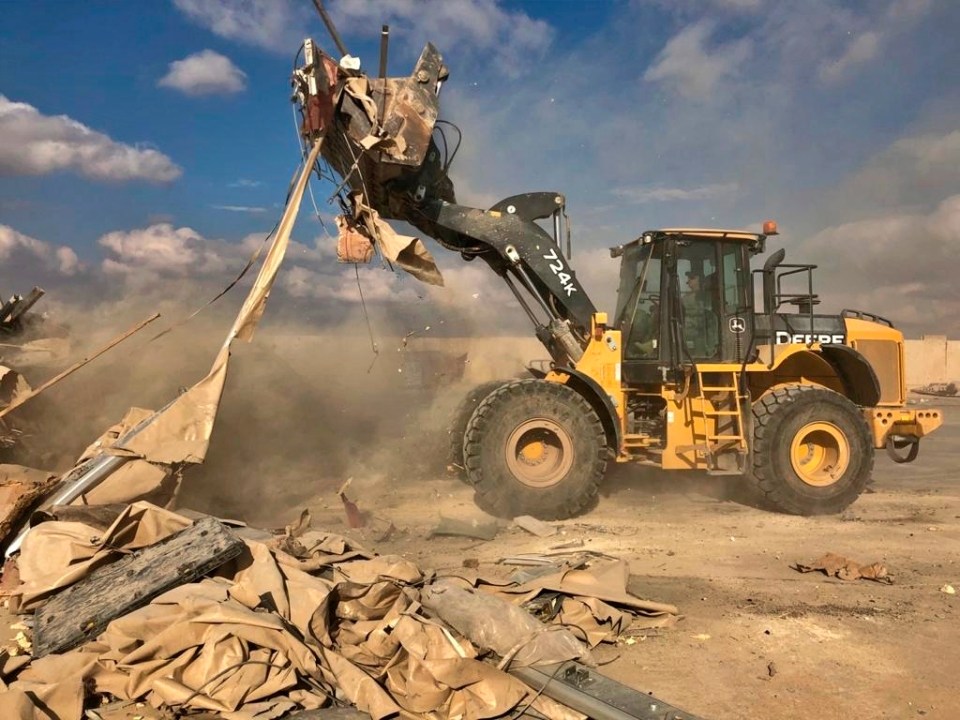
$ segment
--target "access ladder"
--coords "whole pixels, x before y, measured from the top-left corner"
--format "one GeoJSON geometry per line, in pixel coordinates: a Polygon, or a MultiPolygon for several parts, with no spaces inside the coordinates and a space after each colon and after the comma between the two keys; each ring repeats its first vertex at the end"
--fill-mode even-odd
{"type": "Polygon", "coordinates": [[[749,400],[749,396],[740,392],[740,370],[702,370],[697,367],[697,382],[700,413],[703,421],[704,437],[705,442],[697,447],[702,450],[707,462],[709,474],[742,474],[748,452],[748,445],[744,427],[743,410],[745,400],[749,400]],[[719,454],[736,453],[736,469],[721,468],[716,460],[719,454]],[[720,384],[708,385],[705,375],[720,379],[720,384]],[[721,396],[714,400],[708,399],[707,394],[721,396]]]}

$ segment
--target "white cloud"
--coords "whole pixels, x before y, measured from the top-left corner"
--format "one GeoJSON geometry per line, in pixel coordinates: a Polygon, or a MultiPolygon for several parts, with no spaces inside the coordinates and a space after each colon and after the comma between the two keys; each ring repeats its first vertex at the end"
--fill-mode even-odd
{"type": "Polygon", "coordinates": [[[72,171],[97,180],[116,181],[141,180],[168,182],[180,177],[182,171],[170,158],[156,150],[118,142],[66,116],[45,116],[30,104],[15,102],[0,94],[0,175],[42,175],[60,171],[72,171]]]}
{"type": "Polygon", "coordinates": [[[249,179],[241,178],[236,181],[228,184],[228,187],[233,188],[254,188],[259,187],[263,185],[262,181],[251,180],[249,179]]]}
{"type": "Polygon", "coordinates": [[[738,183],[718,183],[692,188],[666,187],[631,187],[614,189],[613,194],[630,202],[640,204],[655,202],[688,201],[715,199],[735,195],[739,188],[738,183]]]}
{"type": "Polygon", "coordinates": [[[929,213],[907,212],[890,212],[880,217],[842,224],[822,230],[803,244],[804,261],[819,262],[818,274],[823,276],[831,289],[826,295],[835,309],[853,307],[888,317],[914,334],[935,328],[954,337],[960,335],[960,286],[956,281],[956,248],[960,246],[960,193],[947,198],[929,213]]]}
{"type": "Polygon", "coordinates": [[[341,0],[328,6],[340,32],[364,32],[369,36],[384,23],[391,25],[391,31],[417,45],[429,40],[461,55],[476,50],[483,51],[486,58],[493,61],[499,70],[510,76],[521,75],[525,65],[545,51],[552,41],[553,29],[546,21],[532,18],[523,11],[505,9],[499,0],[446,0],[425,5],[409,0],[341,0]]]}
{"type": "Polygon", "coordinates": [[[276,51],[293,53],[301,39],[305,36],[308,19],[316,18],[316,14],[311,5],[305,2],[294,3],[289,0],[174,0],[174,5],[192,21],[219,36],[276,51]]]}
{"type": "Polygon", "coordinates": [[[876,57],[880,48],[881,35],[873,31],[867,31],[855,36],[841,56],[835,60],[824,63],[820,68],[820,77],[824,82],[833,83],[838,82],[858,67],[868,62],[876,57]]]}
{"type": "Polygon", "coordinates": [[[960,188],[960,128],[944,133],[928,133],[900,138],[872,159],[845,184],[842,195],[845,205],[872,208],[936,203],[960,188]]]}
{"type": "Polygon", "coordinates": [[[661,82],[674,89],[682,96],[689,99],[708,99],[726,78],[735,77],[751,53],[751,41],[744,39],[724,44],[712,49],[707,46],[713,31],[713,23],[704,20],[685,28],[670,40],[643,76],[646,81],[661,82]]]}
{"type": "Polygon", "coordinates": [[[240,262],[242,254],[237,246],[219,241],[208,240],[191,228],[174,228],[170,223],[161,223],[144,228],[127,231],[116,231],[103,235],[97,242],[109,253],[100,266],[106,274],[133,275],[145,275],[159,280],[162,276],[191,277],[221,274],[240,262]]]}
{"type": "MultiPolygon", "coordinates": [[[[339,0],[326,5],[341,35],[377,36],[382,23],[390,24],[392,37],[411,47],[431,40],[462,54],[480,51],[505,74],[518,75],[532,56],[539,56],[550,44],[554,32],[547,22],[533,18],[521,11],[504,9],[500,0],[445,0],[425,5],[414,0],[339,0]]],[[[282,52],[293,52],[300,40],[319,25],[319,18],[308,1],[294,3],[289,0],[174,0],[175,6],[194,22],[223,37],[282,52]]],[[[318,40],[335,55],[332,44],[324,34],[318,40]]],[[[373,68],[375,57],[365,62],[373,68]]]]}
{"type": "Polygon", "coordinates": [[[220,205],[211,205],[212,208],[226,211],[235,212],[252,213],[257,214],[266,212],[267,208],[259,206],[220,205]]]}
{"type": "Polygon", "coordinates": [[[246,88],[246,75],[229,58],[212,50],[206,49],[180,60],[171,62],[167,74],[158,81],[158,86],[172,88],[192,96],[238,93],[246,88]]]}
{"type": "Polygon", "coordinates": [[[66,246],[56,246],[21,233],[6,225],[0,225],[0,260],[8,272],[14,270],[19,258],[28,258],[41,261],[44,267],[66,276],[72,276],[82,269],[76,253],[70,248],[66,246]]]}

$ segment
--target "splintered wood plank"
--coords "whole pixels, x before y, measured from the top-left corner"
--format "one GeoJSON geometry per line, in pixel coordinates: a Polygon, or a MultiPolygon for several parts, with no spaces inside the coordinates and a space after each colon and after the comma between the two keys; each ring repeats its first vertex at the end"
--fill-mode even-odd
{"type": "Polygon", "coordinates": [[[130,554],[106,566],[97,569],[88,576],[47,601],[36,613],[34,648],[35,657],[66,651],[98,635],[112,620],[145,605],[164,592],[197,579],[239,555],[244,547],[244,542],[215,518],[205,518],[155,544],[130,554]]]}

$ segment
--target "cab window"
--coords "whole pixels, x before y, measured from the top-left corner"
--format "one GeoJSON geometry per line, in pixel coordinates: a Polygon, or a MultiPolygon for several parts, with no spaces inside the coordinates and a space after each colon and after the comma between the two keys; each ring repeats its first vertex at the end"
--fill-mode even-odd
{"type": "Polygon", "coordinates": [[[623,304],[618,324],[622,332],[625,359],[634,360],[657,359],[659,355],[661,278],[661,243],[653,245],[642,246],[642,255],[637,256],[635,270],[631,273],[634,277],[632,288],[621,279],[621,293],[628,292],[627,299],[623,304]]]}

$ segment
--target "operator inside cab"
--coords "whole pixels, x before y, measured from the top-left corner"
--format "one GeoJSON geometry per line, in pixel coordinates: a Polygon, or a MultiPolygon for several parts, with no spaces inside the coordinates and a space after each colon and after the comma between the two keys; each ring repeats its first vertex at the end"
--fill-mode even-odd
{"type": "Polygon", "coordinates": [[[691,357],[695,359],[711,358],[717,355],[719,340],[719,317],[717,310],[716,275],[712,274],[705,278],[701,270],[693,269],[686,272],[687,291],[683,292],[681,296],[683,311],[683,333],[685,345],[691,357]]]}

